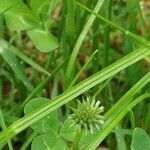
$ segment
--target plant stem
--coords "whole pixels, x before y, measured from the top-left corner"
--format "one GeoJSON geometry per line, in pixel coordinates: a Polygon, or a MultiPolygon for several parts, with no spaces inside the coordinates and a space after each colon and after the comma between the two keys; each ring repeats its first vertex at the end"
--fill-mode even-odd
{"type": "Polygon", "coordinates": [[[98,50],[96,50],[90,57],[88,60],[80,70],[74,78],[70,85],[69,85],[68,89],[72,87],[76,82],[85,69],[87,68],[89,64],[92,60],[94,56],[98,53],[98,50]]]}
{"type": "Polygon", "coordinates": [[[75,35],[75,20],[74,22],[75,16],[75,11],[74,4],[74,0],[66,0],[67,8],[67,19],[66,17],[67,23],[68,36],[70,43],[71,41],[71,46],[73,41],[74,41],[75,35]]]}
{"type": "Polygon", "coordinates": [[[73,150],[79,150],[79,145],[82,135],[83,131],[81,130],[82,131],[78,131],[75,137],[73,148],[73,150]]]}
{"type": "MultiPolygon", "coordinates": [[[[108,61],[109,55],[110,41],[110,26],[108,23],[108,27],[107,25],[104,29],[104,67],[106,67],[107,66],[109,62],[108,61]]],[[[106,10],[107,12],[106,18],[109,20],[111,19],[111,10],[112,0],[108,0],[108,9],[106,10]]]]}

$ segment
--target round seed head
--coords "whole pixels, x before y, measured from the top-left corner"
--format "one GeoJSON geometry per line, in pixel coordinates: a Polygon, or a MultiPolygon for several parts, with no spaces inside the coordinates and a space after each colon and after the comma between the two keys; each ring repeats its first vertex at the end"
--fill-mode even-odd
{"type": "Polygon", "coordinates": [[[84,101],[80,102],[79,99],[77,103],[77,107],[75,110],[73,107],[72,111],[73,109],[73,114],[71,114],[69,118],[72,120],[73,120],[73,124],[77,126],[78,130],[83,130],[87,131],[88,130],[92,133],[94,132],[94,128],[98,129],[99,131],[100,124],[101,126],[104,122],[104,117],[100,114],[104,111],[104,107],[102,106],[100,106],[100,101],[95,101],[95,97],[94,99],[92,99],[89,97],[85,98],[87,99],[83,98],[81,99],[84,101]]]}

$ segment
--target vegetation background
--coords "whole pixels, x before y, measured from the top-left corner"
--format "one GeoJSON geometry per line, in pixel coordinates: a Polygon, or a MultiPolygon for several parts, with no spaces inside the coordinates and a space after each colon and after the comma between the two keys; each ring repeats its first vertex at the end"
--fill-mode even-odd
{"type": "Polygon", "coordinates": [[[150,45],[149,41],[150,37],[150,0],[40,0],[0,0],[0,123],[1,127],[0,138],[0,149],[21,150],[29,149],[36,150],[56,150],[77,149],[86,150],[102,149],[119,150],[150,150],[150,71],[150,45]],[[86,132],[80,132],[71,125],[73,120],[68,119],[73,109],[77,110],[77,100],[83,102],[81,97],[100,100],[105,112],[101,114],[105,119],[99,130],[93,127],[92,134],[87,127],[86,132]]]}

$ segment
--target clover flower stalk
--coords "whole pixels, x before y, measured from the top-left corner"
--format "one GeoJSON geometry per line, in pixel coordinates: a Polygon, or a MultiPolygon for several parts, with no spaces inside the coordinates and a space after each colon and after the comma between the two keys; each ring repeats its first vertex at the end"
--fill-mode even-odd
{"type": "Polygon", "coordinates": [[[100,130],[100,126],[104,123],[104,117],[100,114],[104,111],[104,107],[102,106],[100,106],[100,100],[96,101],[95,98],[93,98],[87,97],[86,100],[83,98],[82,97],[83,101],[82,102],[78,101],[77,107],[76,109],[72,108],[73,112],[73,114],[71,114],[69,118],[73,121],[72,126],[75,125],[79,132],[82,131],[86,131],[84,132],[90,131],[92,133],[94,132],[94,128],[98,128],[96,129],[100,130]]]}

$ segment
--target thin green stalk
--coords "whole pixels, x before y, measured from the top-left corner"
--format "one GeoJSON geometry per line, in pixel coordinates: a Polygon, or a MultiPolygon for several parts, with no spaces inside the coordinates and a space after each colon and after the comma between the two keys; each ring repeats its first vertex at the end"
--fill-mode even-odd
{"type": "MultiPolygon", "coordinates": [[[[6,126],[3,116],[1,109],[0,107],[0,123],[3,130],[4,132],[6,130],[6,126]]],[[[8,138],[7,137],[7,141],[9,149],[9,150],[13,150],[13,147],[10,139],[8,138]]]]}
{"type": "Polygon", "coordinates": [[[129,111],[129,112],[131,123],[131,127],[133,131],[136,126],[135,122],[135,118],[134,114],[132,110],[129,111]]]}
{"type": "Polygon", "coordinates": [[[25,142],[21,147],[20,150],[26,150],[27,149],[29,145],[32,141],[38,134],[37,132],[33,132],[31,135],[25,142]]]}
{"type": "Polygon", "coordinates": [[[54,56],[54,51],[50,52],[49,52],[48,56],[48,60],[46,61],[45,68],[46,70],[50,70],[49,69],[51,65],[54,60],[52,59],[56,58],[54,56]]]}
{"type": "Polygon", "coordinates": [[[0,77],[0,106],[2,104],[3,94],[3,88],[2,79],[0,77]]]}
{"type": "Polygon", "coordinates": [[[149,118],[150,114],[150,109],[148,109],[148,113],[147,111],[146,116],[144,122],[144,127],[147,132],[147,129],[150,133],[150,125],[149,127],[150,123],[150,116],[149,118]]]}
{"type": "MultiPolygon", "coordinates": [[[[110,54],[109,55],[110,51],[109,53],[110,47],[110,24],[107,24],[109,25],[105,27],[103,31],[104,31],[104,48],[103,57],[104,55],[103,60],[103,67],[104,67],[108,66],[109,62],[109,58],[110,54]]],[[[112,0],[107,0],[107,6],[105,12],[106,10],[106,18],[109,20],[111,20],[111,14],[112,0]]],[[[112,97],[111,92],[109,87],[110,85],[108,82],[108,87],[106,91],[103,93],[105,93],[105,97],[109,97],[107,96],[108,94],[110,98],[108,99],[110,100],[105,101],[106,108],[108,106],[109,106],[112,101],[112,97]]]]}
{"type": "Polygon", "coordinates": [[[97,55],[98,50],[96,50],[90,57],[88,60],[80,70],[76,76],[74,78],[70,85],[69,84],[68,90],[70,88],[75,84],[79,77],[88,66],[89,64],[92,60],[95,55],[96,53],[97,55]]]}
{"type": "Polygon", "coordinates": [[[140,2],[140,0],[135,0],[136,2],[137,7],[138,7],[139,21],[141,24],[144,36],[147,37],[147,32],[146,23],[144,19],[144,17],[142,13],[140,2]]]}
{"type": "MultiPolygon", "coordinates": [[[[127,0],[127,6],[130,22],[126,22],[128,21],[124,20],[123,24],[125,28],[126,28],[131,32],[135,34],[137,34],[137,24],[136,20],[137,16],[137,12],[136,7],[135,0],[127,0]]],[[[133,85],[140,79],[142,75],[141,74],[141,67],[140,63],[140,62],[133,65],[126,70],[127,72],[127,77],[131,84],[132,85],[133,85]]],[[[124,36],[124,45],[125,53],[127,54],[134,50],[135,46],[135,45],[128,37],[124,36]]]]}
{"type": "Polygon", "coordinates": [[[16,41],[17,45],[17,46],[19,49],[23,47],[23,45],[22,36],[20,31],[17,31],[16,41]]]}
{"type": "Polygon", "coordinates": [[[78,133],[77,131],[75,138],[73,146],[73,150],[79,150],[79,145],[83,131],[79,131],[78,133]]]}
{"type": "MultiPolygon", "coordinates": [[[[108,23],[108,27],[107,25],[104,29],[104,64],[103,64],[105,68],[109,63],[108,61],[109,55],[110,41],[110,26],[108,23]]],[[[109,20],[111,20],[111,14],[112,0],[108,0],[108,8],[105,10],[107,11],[106,18],[109,20]]]]}
{"type": "Polygon", "coordinates": [[[133,31],[131,32],[136,34],[137,32],[137,24],[136,19],[137,11],[135,11],[135,8],[136,4],[134,0],[127,0],[128,13],[130,18],[130,20],[129,27],[130,31],[133,31]]]}
{"type": "MultiPolygon", "coordinates": [[[[100,45],[99,47],[100,43],[100,39],[99,41],[100,37],[100,34],[96,34],[94,33],[99,33],[100,31],[99,27],[100,29],[100,21],[97,19],[96,19],[93,24],[92,28],[93,30],[93,35],[95,36],[91,36],[89,39],[89,35],[85,40],[86,43],[86,41],[89,42],[91,37],[92,39],[92,49],[99,49],[100,45]]],[[[101,51],[100,50],[94,58],[92,62],[92,66],[95,66],[93,67],[92,68],[92,72],[95,73],[99,71],[100,61],[101,60],[100,55],[101,51]]]]}
{"type": "Polygon", "coordinates": [[[98,96],[98,95],[108,84],[112,78],[108,79],[107,82],[106,80],[104,84],[99,86],[98,90],[93,94],[93,98],[98,96]]]}
{"type": "MultiPolygon", "coordinates": [[[[71,55],[68,65],[66,73],[66,77],[68,81],[68,85],[71,80],[73,76],[74,70],[75,61],[79,50],[87,33],[92,24],[95,19],[95,15],[91,14],[88,20],[83,29],[78,38],[71,54],[71,55]]],[[[99,11],[103,4],[104,0],[98,0],[98,1],[94,9],[95,12],[99,12],[99,11]]]]}
{"type": "Polygon", "coordinates": [[[75,13],[74,0],[66,0],[67,10],[67,16],[66,20],[67,24],[68,37],[70,42],[72,43],[74,41],[75,35],[75,13]]]}
{"type": "MultiPolygon", "coordinates": [[[[1,132],[0,135],[0,143],[6,142],[7,138],[6,138],[8,134],[10,138],[11,138],[19,133],[28,127],[42,118],[46,116],[53,111],[72,100],[86,91],[97,85],[107,79],[111,77],[125,68],[140,60],[141,59],[150,54],[150,53],[149,49],[141,47],[141,48],[133,52],[122,58],[116,62],[112,64],[100,71],[83,81],[71,88],[62,94],[56,97],[51,101],[48,104],[44,105],[25,116],[12,124],[12,125],[7,128],[5,132],[1,132]]],[[[147,74],[145,78],[149,78],[146,80],[150,80],[150,73],[148,74],[147,74]]],[[[141,83],[142,85],[144,84],[142,83],[141,83]]],[[[134,90],[133,93],[135,92],[134,90]]]]}
{"type": "Polygon", "coordinates": [[[127,150],[126,144],[123,132],[122,133],[122,128],[120,124],[118,124],[115,128],[115,133],[117,144],[117,150],[127,150]]]}

